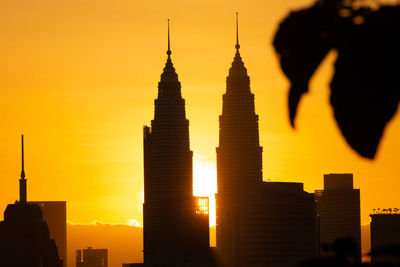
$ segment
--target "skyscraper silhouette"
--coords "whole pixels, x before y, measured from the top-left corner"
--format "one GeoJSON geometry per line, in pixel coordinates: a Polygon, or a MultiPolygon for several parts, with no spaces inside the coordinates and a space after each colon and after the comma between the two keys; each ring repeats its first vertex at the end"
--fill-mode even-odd
{"type": "Polygon", "coordinates": [[[67,230],[66,207],[66,201],[28,201],[28,204],[34,204],[39,206],[41,210],[43,218],[46,222],[48,226],[50,237],[52,239],[54,239],[58,248],[59,256],[63,261],[63,267],[67,267],[67,230]]]}
{"type": "Polygon", "coordinates": [[[59,259],[58,250],[55,241],[50,238],[47,224],[43,219],[41,210],[39,205],[27,203],[27,191],[24,167],[24,156],[23,135],[22,137],[22,167],[20,183],[20,200],[14,204],[9,204],[4,213],[4,221],[0,221],[0,266],[5,267],[62,267],[62,260],[59,259]]]}
{"type": "Polygon", "coordinates": [[[208,198],[193,197],[192,164],[193,153],[190,149],[189,136],[189,123],[185,115],[185,101],[181,95],[181,86],[171,60],[170,39],[168,23],[168,48],[167,53],[168,57],[158,87],[158,97],[155,101],[154,119],[151,123],[151,127],[144,126],[144,203],[143,207],[144,221],[144,260],[145,266],[179,266],[195,262],[209,261],[209,235],[208,198]]]}
{"type": "Polygon", "coordinates": [[[257,184],[262,182],[262,148],[259,143],[258,115],[255,114],[254,97],[250,90],[250,79],[239,52],[238,25],[236,31],[236,53],[226,81],[226,92],[223,96],[223,105],[222,114],[219,118],[220,123],[219,142],[219,146],[217,149],[217,171],[218,177],[222,178],[217,180],[218,190],[218,195],[221,200],[229,196],[234,196],[234,199],[226,199],[232,207],[246,199],[251,198],[257,192],[257,184]],[[224,177],[230,177],[226,180],[224,177]]]}
{"type": "Polygon", "coordinates": [[[227,85],[226,92],[223,96],[223,109],[220,118],[219,146],[216,150],[217,154],[217,180],[218,192],[216,196],[217,220],[217,255],[220,265],[224,267],[279,266],[296,266],[300,261],[317,255],[318,249],[315,205],[313,196],[303,191],[303,185],[298,183],[274,183],[262,181],[262,148],[259,143],[258,115],[255,114],[254,97],[250,90],[250,80],[239,52],[238,23],[236,23],[236,53],[226,81],[227,85]]]}
{"type": "Polygon", "coordinates": [[[324,174],[324,190],[316,190],[315,195],[317,203],[317,207],[320,223],[320,241],[321,245],[326,244],[330,244],[339,239],[352,238],[356,243],[358,247],[358,260],[361,261],[361,236],[360,213],[360,189],[353,189],[353,174],[324,174]]]}

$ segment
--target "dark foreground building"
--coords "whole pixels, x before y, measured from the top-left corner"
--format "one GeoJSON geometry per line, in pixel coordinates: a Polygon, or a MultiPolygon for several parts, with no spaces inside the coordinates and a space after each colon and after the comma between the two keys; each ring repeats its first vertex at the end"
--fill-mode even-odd
{"type": "Polygon", "coordinates": [[[151,127],[144,127],[144,194],[143,217],[144,227],[143,231],[144,239],[144,263],[146,267],[160,266],[164,267],[175,266],[210,266],[208,197],[193,197],[192,160],[193,154],[190,149],[189,136],[189,123],[185,115],[185,101],[181,96],[181,86],[171,60],[171,51],[169,45],[169,32],[168,34],[168,57],[158,87],[158,97],[155,102],[154,120],[151,121],[151,127]]]}
{"type": "Polygon", "coordinates": [[[47,223],[43,220],[42,211],[38,205],[27,203],[27,195],[25,174],[23,166],[24,161],[22,156],[22,169],[20,183],[20,200],[15,204],[9,204],[4,213],[4,221],[0,221],[0,267],[62,267],[62,260],[60,260],[57,247],[55,241],[50,238],[47,223]]]}
{"type": "Polygon", "coordinates": [[[387,214],[382,213],[378,214],[370,214],[371,220],[370,228],[371,234],[371,252],[373,252],[371,258],[371,263],[390,263],[400,265],[399,251],[400,247],[400,214],[387,214]]]}
{"type": "Polygon", "coordinates": [[[60,258],[63,260],[63,267],[67,267],[67,231],[66,208],[66,201],[29,201],[28,204],[35,204],[39,206],[42,212],[43,218],[46,222],[49,230],[50,238],[55,240],[58,250],[60,258]]]}
{"type": "Polygon", "coordinates": [[[87,247],[89,248],[81,250],[76,250],[76,267],[108,267],[108,250],[106,249],[92,249],[91,247],[87,247]]]}
{"type": "MultiPolygon", "coordinates": [[[[315,195],[317,203],[317,211],[319,216],[320,228],[320,240],[321,246],[332,244],[335,240],[351,238],[357,243],[358,249],[358,260],[361,261],[361,237],[360,214],[360,189],[353,189],[353,174],[326,174],[324,177],[324,190],[319,190],[315,191],[315,195]]],[[[321,254],[324,254],[321,248],[321,254]]]]}
{"type": "Polygon", "coordinates": [[[301,183],[292,183],[262,182],[262,148],[259,143],[258,117],[255,113],[254,96],[250,90],[250,80],[239,52],[240,45],[237,41],[235,56],[227,78],[227,85],[226,92],[223,96],[223,109],[220,118],[219,147],[217,147],[217,177],[218,193],[216,197],[217,219],[217,259],[222,267],[252,267],[256,266],[293,267],[302,261],[318,256],[318,242],[316,209],[313,195],[305,192],[301,183]]]}

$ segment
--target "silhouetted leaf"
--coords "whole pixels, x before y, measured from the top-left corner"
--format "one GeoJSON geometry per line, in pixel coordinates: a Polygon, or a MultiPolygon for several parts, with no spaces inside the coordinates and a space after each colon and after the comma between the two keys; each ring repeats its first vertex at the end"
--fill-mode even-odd
{"type": "Polygon", "coordinates": [[[311,77],[323,59],[332,47],[330,35],[331,29],[333,24],[331,10],[317,6],[296,12],[292,12],[281,24],[274,41],[274,45],[279,55],[282,69],[291,82],[291,87],[289,93],[289,106],[290,120],[293,127],[298,104],[302,94],[308,92],[308,84],[311,77]]]}
{"type": "Polygon", "coordinates": [[[389,6],[381,8],[373,13],[370,9],[344,10],[350,12],[348,16],[344,17],[339,16],[341,10],[330,6],[316,4],[315,6],[290,14],[280,26],[274,41],[275,48],[280,57],[282,69],[291,82],[291,87],[289,93],[289,106],[290,120],[293,126],[296,110],[302,94],[308,91],[308,82],[318,66],[330,49],[335,48],[338,52],[338,58],[335,65],[335,72],[331,85],[331,104],[334,110],[335,118],[343,135],[352,148],[365,157],[370,158],[374,157],[385,127],[396,112],[400,98],[400,7],[389,6]]]}

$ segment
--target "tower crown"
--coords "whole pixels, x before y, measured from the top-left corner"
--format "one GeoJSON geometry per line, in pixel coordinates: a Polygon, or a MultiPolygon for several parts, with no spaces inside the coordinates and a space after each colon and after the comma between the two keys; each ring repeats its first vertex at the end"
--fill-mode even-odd
{"type": "Polygon", "coordinates": [[[242,59],[238,49],[237,50],[231,67],[229,70],[229,76],[241,76],[248,77],[247,74],[247,70],[242,59]]]}
{"type": "Polygon", "coordinates": [[[168,48],[166,54],[168,55],[166,64],[161,75],[161,80],[159,83],[159,97],[168,96],[176,96],[180,97],[180,83],[178,79],[178,76],[176,72],[172,62],[171,57],[172,52],[170,48],[170,28],[169,21],[170,21],[168,18],[168,48]]]}
{"type": "Polygon", "coordinates": [[[236,50],[235,56],[230,69],[229,70],[229,75],[227,78],[227,92],[232,92],[234,91],[230,90],[232,84],[240,84],[242,88],[249,88],[249,82],[250,82],[249,78],[247,74],[247,70],[245,67],[239,51],[240,47],[239,41],[238,20],[238,13],[236,13],[236,42],[235,46],[236,50]]]}

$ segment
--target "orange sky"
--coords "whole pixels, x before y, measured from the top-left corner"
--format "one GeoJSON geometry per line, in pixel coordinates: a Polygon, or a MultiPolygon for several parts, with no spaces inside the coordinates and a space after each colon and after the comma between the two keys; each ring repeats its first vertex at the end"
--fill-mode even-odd
{"type": "Polygon", "coordinates": [[[68,220],[77,223],[89,223],[95,220],[112,223],[142,222],[141,204],[143,196],[142,127],[152,119],[157,86],[166,58],[166,19],[171,17],[173,62],[178,72],[190,125],[191,147],[194,153],[196,193],[212,195],[215,190],[215,148],[218,144],[218,117],[221,113],[226,76],[234,55],[234,13],[239,10],[241,53],[250,76],[252,90],[256,97],[256,111],[260,117],[260,138],[263,148],[263,168],[265,180],[303,182],[307,191],[322,188],[323,174],[331,172],[354,172],[355,186],[361,189],[362,223],[369,223],[368,215],[372,208],[400,207],[399,186],[400,119],[398,114],[387,128],[376,159],[372,161],[360,158],[347,145],[338,130],[329,105],[328,85],[336,55],[332,52],[312,80],[311,93],[301,101],[296,132],[289,127],[286,100],[288,84],[279,67],[271,43],[278,24],[291,9],[302,7],[312,2],[303,0],[271,1],[260,0],[246,1],[219,0],[186,1],[82,0],[58,1],[49,0],[25,1],[2,0],[0,4],[0,139],[0,211],[17,198],[20,167],[20,134],[24,132],[26,141],[26,170],[28,181],[28,200],[66,200],[68,204],[68,220]]]}

